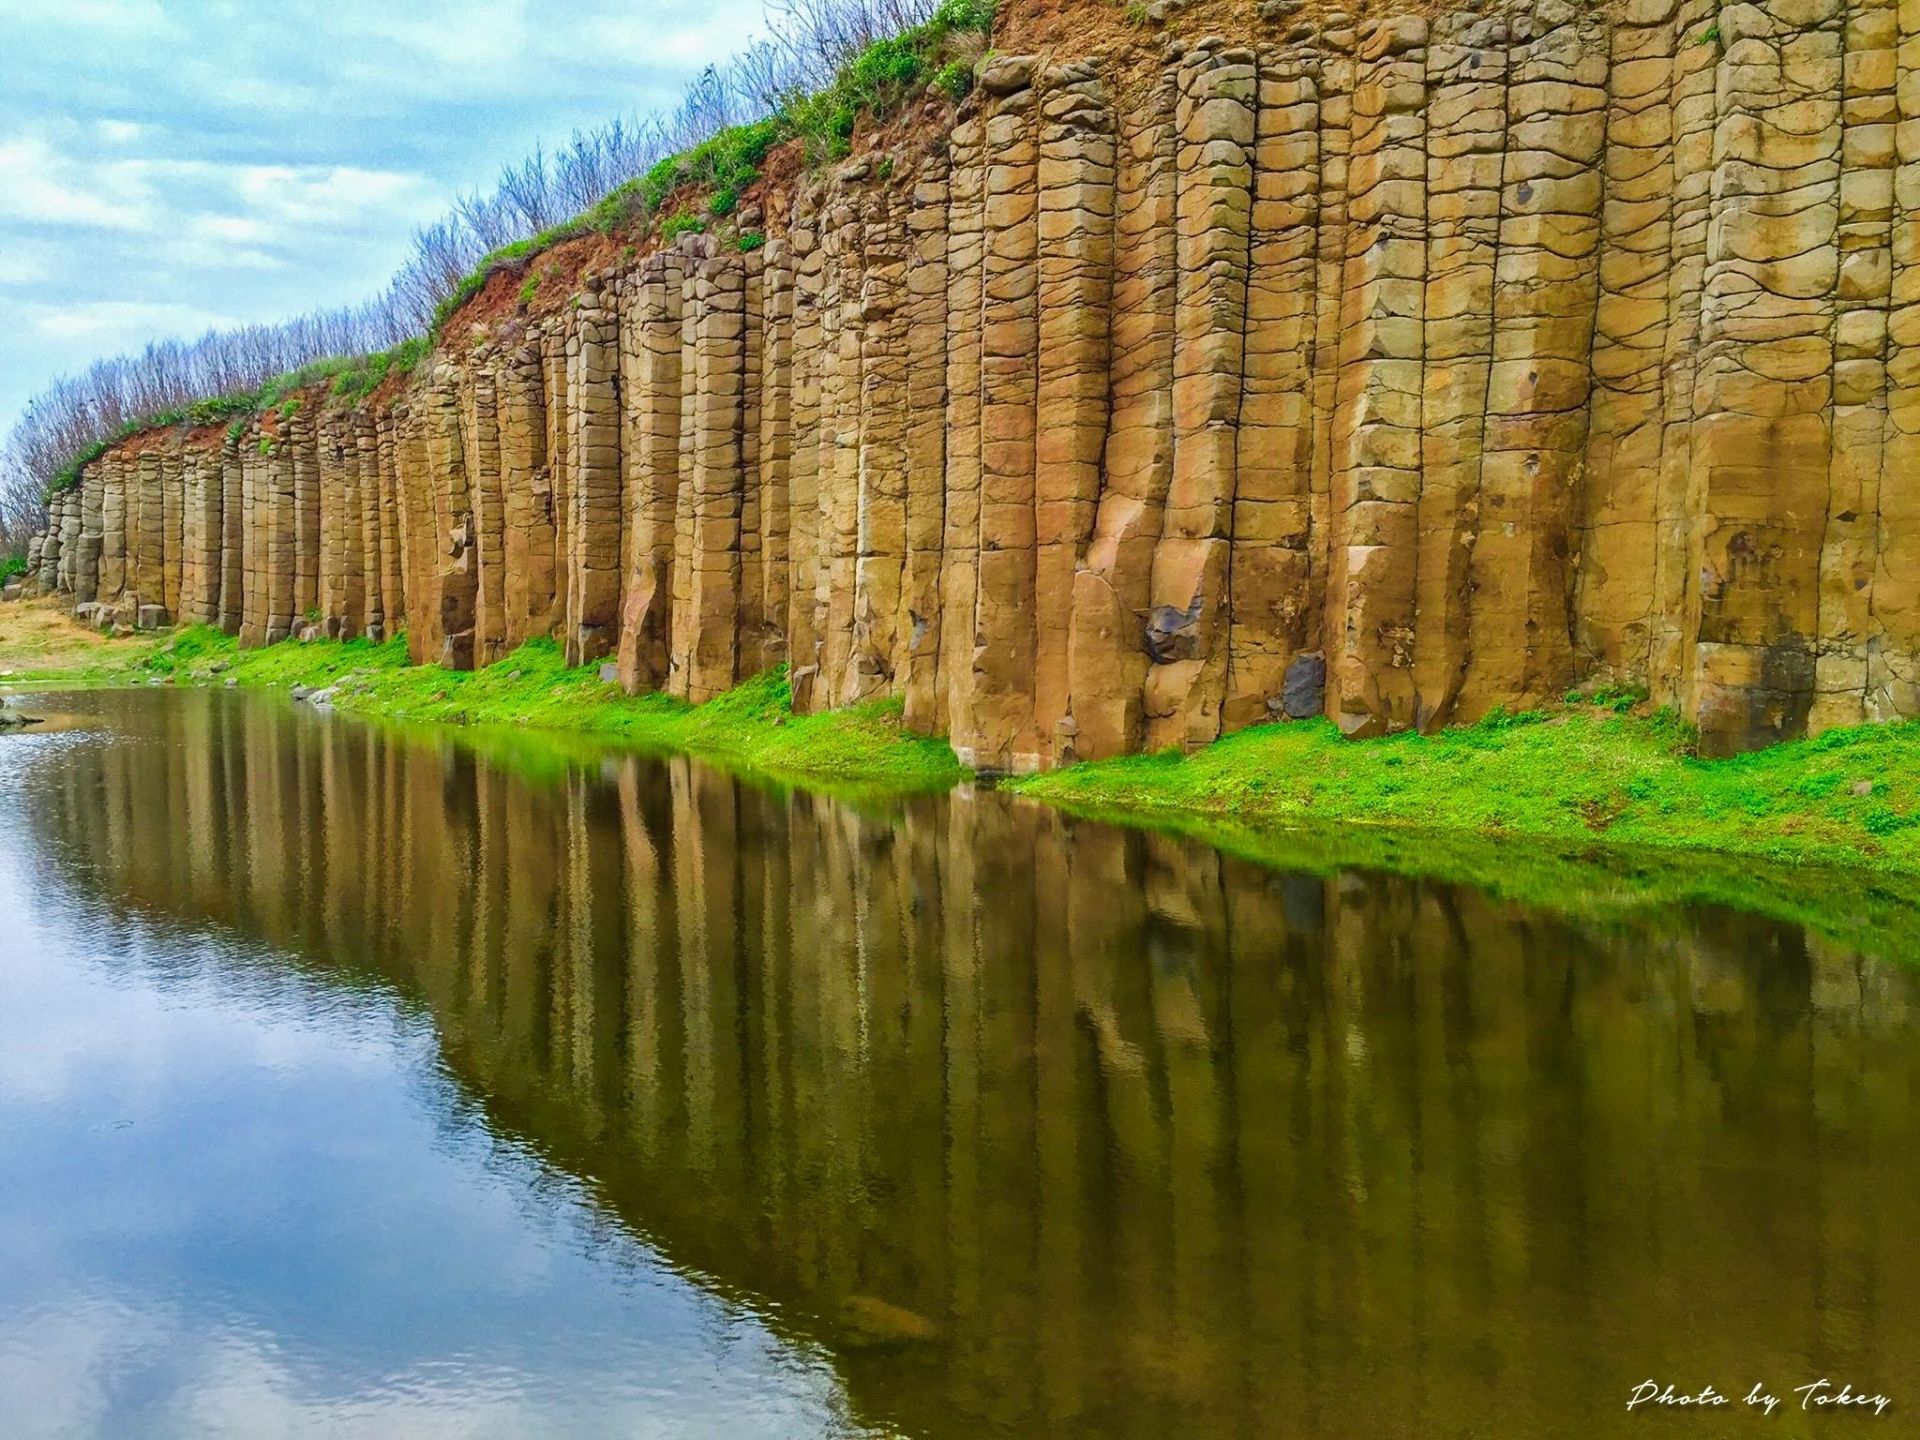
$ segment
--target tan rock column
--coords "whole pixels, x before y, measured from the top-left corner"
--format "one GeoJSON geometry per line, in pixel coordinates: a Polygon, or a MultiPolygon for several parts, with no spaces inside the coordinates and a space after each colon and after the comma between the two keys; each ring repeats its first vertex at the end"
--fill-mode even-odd
{"type": "MultiPolygon", "coordinates": [[[[504,537],[505,613],[505,643],[510,650],[535,637],[551,635],[555,621],[554,495],[546,448],[547,426],[539,349],[532,343],[515,344],[497,369],[497,402],[504,537]]],[[[628,390],[627,403],[633,405],[633,390],[628,390]]]]}
{"type": "MultiPolygon", "coordinates": [[[[761,462],[765,305],[765,254],[759,249],[738,252],[743,285],[742,388],[740,431],[741,500],[740,504],[738,654],[734,665],[741,679],[766,671],[784,651],[784,644],[770,628],[766,607],[761,462]]],[[[758,224],[758,212],[749,211],[740,217],[741,225],[758,224]]]]}
{"type": "Polygon", "coordinates": [[[357,408],[352,417],[352,431],[358,457],[362,581],[365,609],[364,633],[371,642],[380,643],[387,637],[385,581],[385,563],[381,522],[381,486],[377,431],[372,414],[357,408]]]}
{"type": "MultiPolygon", "coordinates": [[[[944,415],[943,526],[940,589],[940,686],[936,692],[930,730],[960,734],[970,727],[973,688],[981,468],[980,442],[985,182],[984,132],[976,98],[969,99],[949,137],[949,195],[946,232],[946,403],[944,415]]],[[[805,352],[803,333],[796,333],[796,371],[805,352]]],[[[794,505],[798,514],[801,481],[796,470],[794,505]]],[[[795,547],[795,586],[799,586],[799,548],[795,547]]]]}
{"type": "Polygon", "coordinates": [[[132,536],[128,587],[131,610],[128,620],[136,626],[166,625],[164,609],[164,498],[161,454],[153,444],[146,445],[134,460],[132,536]]]}
{"type": "Polygon", "coordinates": [[[630,282],[631,290],[623,312],[623,354],[627,377],[625,403],[631,421],[630,446],[623,452],[633,571],[628,579],[618,658],[622,683],[631,694],[662,688],[669,669],[676,508],[678,496],[682,384],[684,258],[674,250],[649,256],[630,282]]]}
{"type": "Polygon", "coordinates": [[[284,434],[277,427],[265,439],[268,451],[262,456],[261,499],[265,509],[264,563],[266,588],[263,643],[272,645],[290,637],[294,616],[295,508],[293,454],[284,434]]]}
{"type": "Polygon", "coordinates": [[[1425,21],[1404,16],[1375,27],[1363,43],[1353,98],[1353,134],[1338,387],[1332,430],[1332,563],[1326,623],[1329,703],[1335,719],[1351,735],[1410,727],[1416,719],[1412,678],[1417,506],[1421,476],[1421,410],[1426,224],[1425,21]]]}
{"type": "Polygon", "coordinates": [[[1819,590],[1819,527],[1802,518],[1826,514],[1830,467],[1834,297],[1836,284],[1844,47],[1839,0],[1776,1],[1722,8],[1713,208],[1705,282],[1691,465],[1705,495],[1698,633],[1690,694],[1704,754],[1724,754],[1804,733],[1813,699],[1819,590]]]}
{"type": "Polygon", "coordinates": [[[618,319],[610,293],[595,280],[578,297],[567,344],[571,572],[566,647],[570,664],[594,663],[615,652],[618,641],[622,544],[620,422],[618,383],[618,319]]]}
{"type": "Polygon", "coordinates": [[[107,485],[105,456],[86,466],[82,474],[80,486],[82,523],[81,553],[74,558],[74,602],[76,606],[102,600],[106,595],[106,495],[107,485]]]}
{"type": "Polygon", "coordinates": [[[260,447],[266,442],[257,421],[249,424],[239,438],[237,458],[242,474],[240,517],[242,548],[239,645],[252,649],[264,643],[267,626],[267,585],[266,578],[269,504],[266,463],[260,447]]]}
{"type": "Polygon", "coordinates": [[[819,628],[815,609],[820,557],[819,531],[823,340],[822,321],[824,257],[818,246],[818,216],[799,212],[787,239],[793,256],[792,434],[788,497],[789,604],[788,617],[789,675],[795,711],[811,712],[820,658],[819,628]]]}
{"type": "Polygon", "coordinates": [[[342,639],[365,636],[370,618],[365,542],[362,460],[355,419],[351,412],[343,412],[340,419],[341,476],[339,519],[342,607],[339,628],[342,639]]]}
{"type": "Polygon", "coordinates": [[[1874,579],[1879,547],[1878,524],[1889,413],[1886,356],[1892,283],[1897,151],[1898,12],[1895,0],[1850,0],[1844,20],[1841,162],[1837,240],[1839,255],[1833,338],[1833,400],[1828,502],[1821,542],[1814,699],[1807,719],[1810,731],[1860,723],[1867,718],[1870,656],[1877,650],[1874,579]]]}
{"type": "Polygon", "coordinates": [[[325,403],[327,391],[321,390],[300,399],[285,425],[286,441],[292,451],[294,494],[295,558],[292,608],[296,632],[306,627],[308,614],[320,611],[321,516],[319,447],[320,412],[325,403]]]}
{"type": "Polygon", "coordinates": [[[853,627],[856,596],[860,504],[862,337],[862,234],[858,191],[868,172],[867,162],[852,162],[834,177],[834,192],[822,215],[823,279],[822,304],[822,383],[819,562],[816,574],[815,615],[820,628],[820,672],[810,698],[815,709],[831,708],[843,699],[853,645],[853,627]]]}
{"type": "Polygon", "coordinates": [[[182,462],[182,435],[176,434],[168,438],[165,450],[160,451],[161,527],[160,589],[155,599],[164,607],[168,623],[180,618],[184,552],[183,540],[184,504],[184,470],[182,462]]]}
{"type": "Polygon", "coordinates": [[[180,593],[176,616],[183,624],[205,620],[198,600],[202,590],[202,552],[205,534],[203,505],[205,488],[200,452],[188,442],[183,443],[180,460],[181,518],[180,543],[180,593]]]}
{"type": "Polygon", "coordinates": [[[1878,510],[1878,560],[1871,587],[1878,636],[1869,642],[1866,708],[1868,718],[1879,720],[1920,715],[1920,485],[1914,477],[1920,476],[1920,5],[1914,0],[1898,0],[1897,109],[1887,353],[1888,417],[1878,510]]]}
{"type": "Polygon", "coordinates": [[[60,585],[72,592],[76,604],[89,602],[97,597],[99,584],[99,562],[101,543],[99,506],[100,494],[97,480],[90,484],[84,476],[82,482],[72,496],[64,521],[60,585]]]}
{"type": "Polygon", "coordinates": [[[222,517],[221,474],[218,450],[197,442],[184,455],[185,503],[182,618],[188,622],[218,624],[222,517]]]}
{"type": "Polygon", "coordinates": [[[1085,560],[1076,574],[1069,656],[1077,757],[1094,760],[1134,751],[1144,743],[1144,688],[1149,659],[1143,643],[1153,558],[1172,475],[1172,414],[1174,315],[1179,272],[1175,224],[1178,70],[1168,68],[1141,101],[1119,114],[1115,206],[1115,269],[1110,310],[1109,414],[1100,500],[1085,560]]]}
{"type": "Polygon", "coordinates": [[[29,543],[26,573],[44,595],[56,590],[61,544],[61,527],[72,491],[52,496],[47,505],[47,525],[45,530],[33,536],[29,543]]]}
{"type": "Polygon", "coordinates": [[[1611,29],[1603,204],[1592,358],[1593,374],[1576,597],[1575,666],[1578,677],[1613,683],[1645,682],[1652,635],[1658,493],[1665,419],[1662,373],[1668,338],[1675,171],[1675,54],[1679,39],[1676,0],[1656,0],[1631,11],[1611,29]]]}
{"type": "Polygon", "coordinates": [[[1435,18],[1426,62],[1431,93],[1427,136],[1428,240],[1423,322],[1423,378],[1414,645],[1415,723],[1423,729],[1439,728],[1453,718],[1472,645],[1469,571],[1481,517],[1485,414],[1494,346],[1494,298],[1508,114],[1508,29],[1505,20],[1450,13],[1435,18]]]}
{"type": "Polygon", "coordinates": [[[476,582],[475,664],[482,667],[503,657],[507,644],[507,541],[496,374],[501,359],[492,352],[470,356],[467,385],[462,386],[464,457],[475,504],[477,573],[476,582]]]}
{"type": "Polygon", "coordinates": [[[223,440],[220,452],[221,482],[221,568],[219,586],[219,627],[228,634],[239,635],[245,611],[247,536],[246,494],[243,455],[247,439],[245,431],[230,428],[223,440]]]}
{"type": "Polygon", "coordinates": [[[1070,656],[1075,575],[1094,533],[1110,405],[1110,347],[1115,258],[1114,214],[1117,158],[1114,119],[1105,82],[1092,62],[1076,62],[1049,69],[1042,82],[1038,172],[1038,352],[1035,487],[1035,725],[1045,765],[1071,760],[1077,753],[1070,656]]]}
{"type": "Polygon", "coordinates": [[[906,438],[906,557],[897,630],[903,641],[897,687],[903,695],[906,726],[920,733],[939,733],[942,555],[945,518],[944,475],[946,440],[948,157],[942,152],[923,157],[914,176],[907,215],[908,247],[904,305],[907,353],[906,438]]]}
{"type": "Polygon", "coordinates": [[[541,351],[545,404],[547,465],[551,481],[555,555],[555,585],[554,616],[563,640],[573,612],[572,528],[573,524],[569,371],[564,317],[550,317],[536,337],[541,351]]]}
{"type": "Polygon", "coordinates": [[[761,541],[761,610],[766,639],[760,669],[784,663],[788,660],[791,601],[790,578],[790,491],[793,442],[794,283],[791,242],[781,238],[766,245],[761,272],[760,379],[758,417],[757,482],[759,526],[761,541]]]}
{"type": "Polygon", "coordinates": [[[900,630],[906,545],[907,458],[907,335],[903,308],[907,267],[907,234],[893,185],[884,183],[860,198],[860,266],[857,290],[850,274],[843,281],[859,311],[856,396],[855,523],[852,550],[854,589],[847,660],[833,700],[843,706],[890,693],[911,637],[900,630]]]}
{"type": "Polygon", "coordinates": [[[1477,537],[1472,548],[1469,658],[1459,717],[1471,721],[1497,705],[1520,711],[1560,697],[1573,681],[1571,602],[1581,473],[1586,447],[1602,187],[1601,158],[1605,138],[1607,61],[1604,35],[1569,4],[1538,7],[1537,19],[1520,27],[1511,62],[1494,314],[1494,353],[1487,397],[1477,537]]]}
{"type": "Polygon", "coordinates": [[[430,589],[438,603],[434,613],[416,616],[415,627],[425,638],[426,653],[450,669],[472,669],[474,661],[474,635],[477,583],[472,500],[464,468],[465,447],[461,430],[458,374],[450,366],[438,365],[427,378],[420,400],[426,468],[432,491],[436,577],[430,589]]]}
{"type": "Polygon", "coordinates": [[[124,461],[118,453],[110,451],[99,458],[89,468],[98,472],[100,478],[102,543],[98,599],[106,606],[119,606],[127,585],[127,500],[124,461]]]}
{"type": "Polygon", "coordinates": [[[321,612],[320,633],[329,638],[339,638],[344,611],[344,590],[342,513],[345,494],[345,455],[343,412],[330,406],[316,418],[316,490],[319,554],[316,569],[316,602],[321,612]]]}
{"type": "Polygon", "coordinates": [[[695,493],[693,477],[698,421],[697,351],[698,335],[698,268],[708,253],[709,237],[690,233],[679,238],[678,247],[682,258],[680,351],[681,357],[680,423],[677,432],[677,476],[674,511],[673,560],[670,571],[671,597],[668,616],[668,670],[662,688],[683,699],[687,692],[686,658],[693,646],[692,577],[695,558],[695,493]]]}
{"type": "Polygon", "coordinates": [[[738,254],[721,251],[701,258],[696,271],[692,391],[695,398],[695,422],[692,441],[691,547],[684,628],[677,614],[671,688],[697,705],[731,689],[737,678],[740,560],[740,516],[744,479],[741,456],[745,274],[738,254]]]}
{"type": "Polygon", "coordinates": [[[1344,518],[1336,527],[1333,499],[1335,421],[1339,418],[1339,389],[1353,144],[1353,95],[1359,67],[1350,53],[1357,38],[1351,30],[1324,32],[1319,41],[1329,50],[1320,61],[1320,198],[1316,263],[1316,314],[1312,375],[1314,428],[1309,497],[1310,515],[1308,633],[1322,635],[1321,679],[1325,712],[1333,714],[1335,691],[1325,680],[1334,642],[1328,615],[1336,575],[1344,572],[1335,564],[1336,529],[1344,535],[1344,518]]]}
{"type": "Polygon", "coordinates": [[[390,638],[406,626],[405,555],[401,521],[400,494],[392,432],[383,406],[380,411],[368,413],[367,421],[374,448],[377,483],[378,527],[380,539],[384,638],[390,638]]]}
{"type": "Polygon", "coordinates": [[[1718,46],[1709,36],[1719,9],[1717,0],[1680,0],[1673,74],[1674,154],[1666,342],[1662,369],[1664,420],[1660,468],[1656,480],[1655,576],[1647,682],[1656,703],[1682,705],[1698,618],[1698,579],[1703,557],[1700,541],[1703,488],[1693,470],[1692,451],[1696,376],[1701,334],[1701,307],[1712,199],[1718,46]]]}
{"type": "Polygon", "coordinates": [[[1320,151],[1318,67],[1309,51],[1292,49],[1262,57],[1257,98],[1246,337],[1236,456],[1237,472],[1231,525],[1229,669],[1221,724],[1229,731],[1288,715],[1318,715],[1324,707],[1324,666],[1318,629],[1310,628],[1311,552],[1312,363],[1315,343],[1320,151]]]}
{"type": "Polygon", "coordinates": [[[1045,759],[1034,725],[1035,623],[1035,437],[1037,389],[1037,107],[1033,57],[1001,57],[983,67],[980,84],[989,97],[985,123],[984,254],[982,274],[981,475],[972,693],[969,713],[954,716],[954,744],[963,761],[983,769],[1022,772],[1040,768],[1045,759]]]}
{"type": "Polygon", "coordinates": [[[413,663],[427,663],[440,657],[441,553],[447,537],[438,525],[432,457],[424,420],[425,402],[417,393],[396,405],[390,415],[406,572],[404,586],[408,604],[408,654],[413,663]]]}

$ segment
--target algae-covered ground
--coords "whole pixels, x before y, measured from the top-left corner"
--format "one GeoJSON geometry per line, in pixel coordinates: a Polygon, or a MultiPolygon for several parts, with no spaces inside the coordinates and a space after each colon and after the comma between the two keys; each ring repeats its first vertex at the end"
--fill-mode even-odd
{"type": "MultiPolygon", "coordinates": [[[[1842,729],[1731,760],[1696,759],[1687,726],[1618,694],[1576,698],[1551,713],[1496,717],[1442,734],[1347,741],[1326,721],[1254,727],[1190,755],[1172,753],[1097,762],[1006,783],[1019,793],[1086,816],[1202,831],[1229,848],[1258,849],[1280,834],[1288,847],[1365,864],[1369,854],[1396,867],[1498,885],[1520,869],[1513,840],[1538,842],[1540,856],[1647,856],[1699,851],[1786,867],[1836,867],[1900,877],[1920,876],[1920,723],[1842,729]]],[[[542,729],[697,755],[775,777],[873,791],[942,789],[968,776],[945,741],[906,732],[895,700],[819,715],[793,715],[784,675],[769,672],[698,708],[658,695],[631,697],[600,679],[598,667],[568,667],[551,641],[532,641],[494,665],[468,674],[409,665],[402,641],[289,643],[245,652],[220,631],[194,626],[44,677],[64,683],[186,683],[329,688],[336,708],[388,719],[542,729]]],[[[1699,898],[1738,899],[1742,873],[1736,869],[1699,898]]],[[[0,670],[16,660],[0,644],[0,670]]]]}
{"type": "Polygon", "coordinates": [[[1563,710],[1501,717],[1431,736],[1404,734],[1354,743],[1325,720],[1255,727],[1194,753],[1139,756],[1083,765],[1014,782],[1020,792],[1089,815],[1147,817],[1214,817],[1257,829],[1328,824],[1546,841],[1566,845],[1709,851],[1776,861],[1920,875],[1920,724],[1872,725],[1838,730],[1740,757],[1708,761],[1694,757],[1690,729],[1623,696],[1592,703],[1570,697],[1563,710]]]}

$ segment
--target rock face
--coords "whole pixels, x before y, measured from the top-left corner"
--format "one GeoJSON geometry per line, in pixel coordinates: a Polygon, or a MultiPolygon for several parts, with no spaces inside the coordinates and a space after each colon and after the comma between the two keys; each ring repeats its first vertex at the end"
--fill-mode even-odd
{"type": "Polygon", "coordinates": [[[1328,25],[1265,23],[1144,54],[993,56],[947,134],[841,163],[770,212],[761,250],[699,234],[584,276],[571,306],[440,350],[408,389],[355,411],[323,403],[234,436],[144,436],[91,464],[38,551],[39,582],[132,620],[204,618],[264,644],[310,621],[326,634],[379,634],[404,623],[416,658],[470,666],[549,633],[580,663],[612,659],[625,683],[701,700],[782,661],[804,710],[889,694],[981,768],[1019,771],[1165,745],[1197,746],[1246,724],[1323,712],[1353,735],[1448,724],[1545,701],[1580,683],[1639,683],[1698,723],[1708,752],[1739,750],[1825,726],[1920,714],[1920,2],[1629,0],[1603,8],[1546,3],[1328,25]]]}

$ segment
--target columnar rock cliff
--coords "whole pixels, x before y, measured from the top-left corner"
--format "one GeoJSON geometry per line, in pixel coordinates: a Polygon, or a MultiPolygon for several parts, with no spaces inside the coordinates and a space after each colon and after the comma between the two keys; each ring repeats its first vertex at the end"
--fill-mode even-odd
{"type": "Polygon", "coordinates": [[[764,248],[699,233],[582,268],[567,305],[456,321],[413,382],[353,409],[316,396],[237,433],[146,434],[90,465],[39,549],[40,578],[133,623],[207,619],[255,640],[406,629],[415,657],[465,667],[552,633],[576,660],[616,662],[625,684],[702,700],[783,661],[802,709],[900,694],[911,726],[950,733],[964,759],[1005,770],[1205,741],[1255,722],[1325,713],[1353,734],[1442,725],[1554,698],[1578,683],[1638,683],[1697,722],[1710,752],[1920,709],[1920,0],[1619,0],[1308,21],[1289,3],[1195,5],[1219,33],[1134,31],[1090,0],[1003,19],[999,45],[965,104],[876,134],[854,158],[764,195],[764,248]]]}

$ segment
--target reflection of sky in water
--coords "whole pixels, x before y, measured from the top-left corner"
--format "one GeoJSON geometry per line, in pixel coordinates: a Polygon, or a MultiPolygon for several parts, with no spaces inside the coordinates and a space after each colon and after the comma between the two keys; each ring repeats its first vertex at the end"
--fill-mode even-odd
{"type": "Polygon", "coordinates": [[[301,976],[261,948],[157,922],[127,924],[127,954],[102,954],[87,907],[56,885],[9,814],[34,748],[81,739],[9,740],[0,772],[0,1339],[0,1435],[331,1435],[389,1436],[813,1434],[852,1430],[827,1365],[778,1341],[755,1319],[689,1284],[597,1209],[577,1184],[493,1135],[442,1074],[429,1025],[381,991],[344,991],[301,976]]]}

